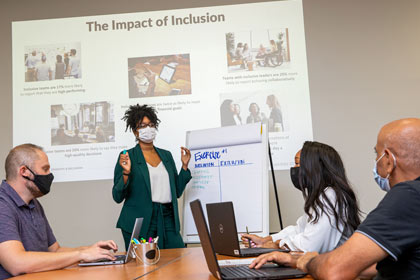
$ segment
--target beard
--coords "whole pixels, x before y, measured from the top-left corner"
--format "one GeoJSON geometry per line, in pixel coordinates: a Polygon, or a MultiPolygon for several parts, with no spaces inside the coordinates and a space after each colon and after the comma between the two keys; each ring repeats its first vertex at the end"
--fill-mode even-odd
{"type": "Polygon", "coordinates": [[[32,195],[36,198],[43,196],[42,192],[39,189],[34,183],[34,182],[27,180],[27,182],[25,184],[26,188],[30,191],[32,195]]]}

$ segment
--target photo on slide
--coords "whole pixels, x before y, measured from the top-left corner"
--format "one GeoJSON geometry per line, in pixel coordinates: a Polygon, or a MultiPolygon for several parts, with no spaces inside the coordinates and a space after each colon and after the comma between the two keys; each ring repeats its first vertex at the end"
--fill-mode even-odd
{"type": "Polygon", "coordinates": [[[69,79],[79,79],[82,77],[81,70],[81,46],[80,41],[76,43],[69,43],[55,44],[36,46],[26,46],[24,49],[25,81],[26,82],[30,82],[69,79]]]}
{"type": "Polygon", "coordinates": [[[111,142],[115,142],[115,128],[114,107],[112,103],[104,101],[104,102],[85,103],[75,104],[67,104],[51,105],[51,145],[54,146],[61,145],[98,143],[111,142]]]}
{"type": "Polygon", "coordinates": [[[258,122],[267,123],[268,131],[272,133],[277,132],[284,132],[289,130],[287,123],[287,114],[285,114],[284,110],[287,106],[283,103],[280,102],[280,94],[250,92],[248,93],[225,93],[220,95],[220,101],[221,103],[220,108],[221,126],[228,126],[246,124],[258,122]]]}
{"type": "Polygon", "coordinates": [[[190,58],[190,54],[176,54],[172,55],[168,55],[147,57],[132,58],[128,58],[128,71],[129,93],[129,98],[137,98],[163,96],[184,95],[192,93],[191,88],[191,79],[190,58]]]}
{"type": "Polygon", "coordinates": [[[228,73],[234,73],[248,71],[270,71],[277,68],[278,69],[284,68],[289,65],[290,61],[289,34],[287,28],[280,29],[275,29],[255,31],[230,32],[225,34],[226,38],[227,61],[228,73]]]}

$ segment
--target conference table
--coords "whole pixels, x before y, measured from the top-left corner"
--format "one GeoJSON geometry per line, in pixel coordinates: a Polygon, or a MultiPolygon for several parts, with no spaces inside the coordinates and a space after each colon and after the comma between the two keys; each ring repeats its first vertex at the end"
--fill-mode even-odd
{"type": "MultiPolygon", "coordinates": [[[[86,267],[80,267],[75,265],[59,270],[27,274],[11,278],[15,280],[39,280],[58,279],[62,280],[73,279],[84,280],[99,279],[103,280],[110,279],[170,279],[198,280],[203,279],[211,280],[215,279],[208,269],[203,252],[200,246],[195,248],[169,249],[161,250],[161,258],[158,264],[149,266],[143,265],[137,265],[135,260],[123,265],[98,266],[86,267]]],[[[218,256],[218,259],[231,259],[231,257],[222,256],[218,256]]],[[[299,279],[313,279],[311,276],[307,276],[299,279]]]]}

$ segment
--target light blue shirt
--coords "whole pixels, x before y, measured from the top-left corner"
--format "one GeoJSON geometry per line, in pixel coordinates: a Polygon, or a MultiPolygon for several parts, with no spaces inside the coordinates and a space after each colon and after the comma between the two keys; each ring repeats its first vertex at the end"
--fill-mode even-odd
{"type": "Polygon", "coordinates": [[[32,55],[29,55],[26,61],[26,66],[29,68],[35,68],[36,66],[39,62],[40,61],[38,57],[31,54],[32,55]]]}
{"type": "Polygon", "coordinates": [[[71,75],[76,76],[80,76],[80,68],[79,70],[80,64],[80,60],[79,58],[75,56],[71,56],[70,58],[69,65],[71,68],[70,76],[71,75]]]}

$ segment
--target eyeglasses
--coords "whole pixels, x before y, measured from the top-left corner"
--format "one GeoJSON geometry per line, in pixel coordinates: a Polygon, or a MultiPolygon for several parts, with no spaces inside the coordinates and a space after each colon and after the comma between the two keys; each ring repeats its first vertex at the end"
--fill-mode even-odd
{"type": "Polygon", "coordinates": [[[141,123],[138,127],[138,129],[142,129],[147,127],[154,128],[156,127],[156,124],[152,123],[148,123],[148,124],[145,123],[141,123]]]}

